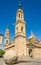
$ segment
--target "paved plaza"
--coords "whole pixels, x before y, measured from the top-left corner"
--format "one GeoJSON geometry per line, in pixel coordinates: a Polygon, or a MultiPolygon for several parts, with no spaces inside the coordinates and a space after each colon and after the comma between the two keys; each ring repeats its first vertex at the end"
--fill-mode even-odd
{"type": "Polygon", "coordinates": [[[0,58],[0,65],[41,65],[41,59],[36,60],[38,59],[33,59],[29,58],[31,59],[25,59],[27,58],[23,59],[19,59],[17,63],[15,64],[5,64],[4,60],[2,59],[4,58],[0,58]]]}

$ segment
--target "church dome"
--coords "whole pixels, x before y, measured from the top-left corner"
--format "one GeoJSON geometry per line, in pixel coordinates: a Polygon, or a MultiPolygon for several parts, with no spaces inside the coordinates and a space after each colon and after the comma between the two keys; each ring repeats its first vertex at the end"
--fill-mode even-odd
{"type": "Polygon", "coordinates": [[[32,31],[31,32],[31,33],[28,39],[32,39],[32,38],[36,39],[36,37],[32,31]]]}

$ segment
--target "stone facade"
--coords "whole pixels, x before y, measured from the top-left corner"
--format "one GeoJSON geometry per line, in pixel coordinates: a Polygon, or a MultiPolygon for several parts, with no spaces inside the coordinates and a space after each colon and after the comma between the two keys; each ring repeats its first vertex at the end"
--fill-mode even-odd
{"type": "Polygon", "coordinates": [[[2,49],[2,36],[4,35],[0,34],[0,49],[2,49]]]}
{"type": "Polygon", "coordinates": [[[11,50],[15,50],[17,52],[18,56],[25,56],[35,58],[41,58],[41,41],[37,40],[37,39],[31,30],[31,34],[29,38],[27,40],[26,35],[26,26],[25,28],[26,24],[24,20],[24,13],[20,4],[19,7],[16,13],[16,17],[15,28],[15,34],[14,38],[11,43],[10,45],[10,41],[9,34],[9,29],[7,29],[4,37],[4,50],[6,51],[11,50]]]}

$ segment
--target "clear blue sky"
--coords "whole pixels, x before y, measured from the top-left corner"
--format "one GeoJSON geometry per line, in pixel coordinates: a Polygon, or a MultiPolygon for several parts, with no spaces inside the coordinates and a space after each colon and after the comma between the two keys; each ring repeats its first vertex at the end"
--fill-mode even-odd
{"type": "MultiPolygon", "coordinates": [[[[31,30],[33,31],[33,32],[40,41],[41,39],[41,0],[22,0],[22,7],[24,11],[25,18],[26,26],[26,33],[27,39],[30,34],[31,30]]],[[[18,5],[20,0],[0,0],[0,35],[2,33],[4,35],[6,28],[9,27],[10,31],[10,38],[11,40],[13,36],[14,38],[14,28],[13,23],[17,22],[16,21],[16,12],[18,8],[18,5]]]]}

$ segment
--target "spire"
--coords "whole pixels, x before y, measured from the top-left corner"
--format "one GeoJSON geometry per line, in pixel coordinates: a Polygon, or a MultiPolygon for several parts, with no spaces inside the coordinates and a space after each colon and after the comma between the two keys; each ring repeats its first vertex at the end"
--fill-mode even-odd
{"type": "Polygon", "coordinates": [[[21,9],[22,9],[21,0],[19,2],[19,4],[18,8],[21,9]]]}
{"type": "Polygon", "coordinates": [[[36,37],[32,31],[32,29],[29,37],[29,39],[34,38],[36,39],[36,37]]]}
{"type": "Polygon", "coordinates": [[[31,36],[35,36],[34,35],[32,31],[31,29],[31,36]]]}
{"type": "Polygon", "coordinates": [[[9,33],[9,27],[6,28],[6,33],[9,33]]]}

